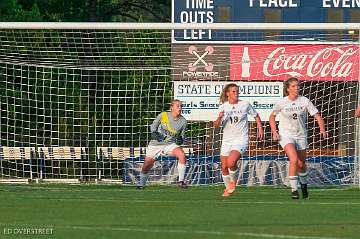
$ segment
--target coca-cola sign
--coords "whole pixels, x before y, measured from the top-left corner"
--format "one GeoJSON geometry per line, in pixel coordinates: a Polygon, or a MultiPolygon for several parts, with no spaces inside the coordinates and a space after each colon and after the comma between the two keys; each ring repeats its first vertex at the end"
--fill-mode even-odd
{"type": "Polygon", "coordinates": [[[300,44],[296,45],[292,44],[286,44],[282,45],[238,45],[230,46],[230,80],[285,80],[291,77],[296,77],[300,80],[316,80],[357,81],[359,78],[358,61],[359,63],[359,49],[357,45],[351,45],[347,44],[339,45],[314,45],[300,44]]]}

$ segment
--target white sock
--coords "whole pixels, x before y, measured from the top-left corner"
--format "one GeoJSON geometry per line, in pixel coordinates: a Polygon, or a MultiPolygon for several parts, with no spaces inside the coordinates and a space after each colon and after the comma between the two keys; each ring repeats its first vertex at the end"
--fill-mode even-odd
{"type": "Polygon", "coordinates": [[[230,181],[233,182],[237,182],[237,180],[236,176],[237,170],[233,171],[231,169],[227,170],[229,171],[230,181]]]}
{"type": "Polygon", "coordinates": [[[223,181],[226,188],[227,188],[229,183],[230,183],[230,176],[228,175],[222,175],[223,181]]]}
{"type": "Polygon", "coordinates": [[[306,171],[302,173],[298,172],[299,180],[301,184],[308,184],[308,172],[306,171]]]}
{"type": "Polygon", "coordinates": [[[139,186],[145,186],[146,184],[146,182],[148,178],[148,173],[145,174],[141,173],[140,172],[140,177],[139,186]]]}
{"type": "Polygon", "coordinates": [[[179,161],[178,165],[178,169],[179,181],[184,181],[185,176],[185,172],[186,168],[185,164],[181,164],[179,161]]]}
{"type": "Polygon", "coordinates": [[[298,176],[289,176],[290,185],[292,190],[292,191],[296,191],[298,188],[298,176]]]}

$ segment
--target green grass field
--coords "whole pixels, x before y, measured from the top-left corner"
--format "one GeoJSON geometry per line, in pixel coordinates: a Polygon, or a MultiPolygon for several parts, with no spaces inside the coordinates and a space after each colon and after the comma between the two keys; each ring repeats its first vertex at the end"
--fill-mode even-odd
{"type": "Polygon", "coordinates": [[[310,200],[291,200],[289,194],[289,189],[285,188],[261,187],[238,187],[236,192],[229,198],[221,198],[222,186],[200,186],[192,187],[186,190],[181,190],[173,186],[151,186],[142,191],[135,190],[133,186],[103,185],[0,185],[0,238],[138,238],[143,239],[152,238],[156,239],[195,238],[205,239],[210,238],[278,238],[301,239],[360,238],[360,190],[353,188],[310,188],[310,200]],[[25,229],[33,229],[42,228],[48,229],[47,235],[42,235],[30,233],[24,235],[25,229]]]}

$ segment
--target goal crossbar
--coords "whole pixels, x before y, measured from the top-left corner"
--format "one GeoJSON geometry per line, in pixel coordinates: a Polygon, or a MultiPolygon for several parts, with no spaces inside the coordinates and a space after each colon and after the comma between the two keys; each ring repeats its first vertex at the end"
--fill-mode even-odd
{"type": "Polygon", "coordinates": [[[0,29],[90,29],[113,30],[136,29],[153,29],[164,30],[195,29],[208,29],[231,30],[237,29],[240,30],[353,30],[360,29],[360,23],[210,23],[212,24],[206,23],[105,23],[83,22],[1,22],[0,29]]]}

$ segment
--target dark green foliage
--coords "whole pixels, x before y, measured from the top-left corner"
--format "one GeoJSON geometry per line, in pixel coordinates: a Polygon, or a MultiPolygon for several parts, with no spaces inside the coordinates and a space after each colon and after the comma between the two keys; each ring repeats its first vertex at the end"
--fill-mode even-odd
{"type": "Polygon", "coordinates": [[[139,22],[170,22],[171,10],[171,0],[2,0],[0,3],[0,21],[29,21],[74,22],[85,22],[92,21],[103,22],[107,21],[126,22],[132,21],[139,22]]]}
{"type": "Polygon", "coordinates": [[[1,0],[0,3],[0,21],[24,21],[22,22],[29,21],[40,21],[44,20],[43,14],[41,13],[38,5],[36,1],[32,1],[33,3],[26,8],[25,8],[20,4],[18,0],[1,0]]]}

